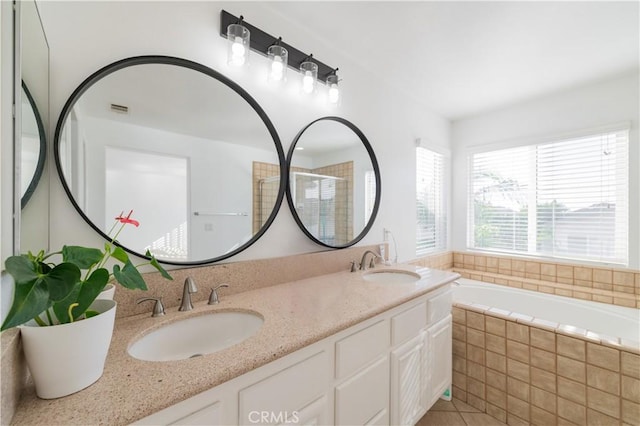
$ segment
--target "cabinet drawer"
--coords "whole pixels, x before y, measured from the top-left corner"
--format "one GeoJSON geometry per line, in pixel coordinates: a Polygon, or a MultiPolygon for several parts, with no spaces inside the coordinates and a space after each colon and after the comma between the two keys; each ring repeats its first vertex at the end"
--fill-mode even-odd
{"type": "Polygon", "coordinates": [[[347,377],[373,360],[386,351],[389,347],[390,341],[389,324],[388,320],[383,320],[336,342],[336,376],[338,379],[347,377]]]}
{"type": "Polygon", "coordinates": [[[174,422],[170,425],[214,425],[223,424],[221,412],[221,402],[216,402],[174,422]]]}
{"type": "Polygon", "coordinates": [[[388,410],[389,398],[389,358],[385,356],[377,362],[340,385],[336,387],[335,418],[336,425],[361,425],[370,420],[375,419],[380,412],[388,410]]]}
{"type": "Polygon", "coordinates": [[[409,309],[395,316],[391,319],[392,335],[392,345],[395,346],[405,341],[418,335],[421,329],[422,329],[426,326],[427,316],[427,308],[426,303],[420,303],[420,304],[409,309]]]}
{"type": "Polygon", "coordinates": [[[270,412],[276,417],[280,414],[289,414],[301,409],[324,393],[330,385],[332,379],[330,358],[326,351],[322,351],[261,381],[241,390],[239,394],[239,424],[253,424],[249,416],[254,412],[270,412]]]}
{"type": "Polygon", "coordinates": [[[452,298],[454,292],[450,289],[449,289],[443,293],[433,297],[427,300],[428,312],[428,324],[433,324],[451,314],[452,298]]]}

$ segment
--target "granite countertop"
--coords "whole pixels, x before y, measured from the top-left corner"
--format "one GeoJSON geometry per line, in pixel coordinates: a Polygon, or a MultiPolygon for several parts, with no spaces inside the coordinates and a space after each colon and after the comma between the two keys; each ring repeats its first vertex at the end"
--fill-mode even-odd
{"type": "Polygon", "coordinates": [[[395,265],[386,269],[402,269],[417,272],[422,278],[415,283],[401,284],[378,284],[364,281],[362,272],[342,272],[296,281],[222,297],[218,305],[196,304],[194,310],[189,312],[178,312],[176,308],[169,308],[165,317],[151,318],[149,313],[116,320],[114,332],[103,375],[96,383],[77,393],[55,400],[43,400],[36,397],[33,385],[26,388],[12,422],[19,425],[128,424],[186,399],[331,335],[435,289],[458,277],[455,273],[406,265],[395,265]],[[173,321],[216,311],[244,311],[257,311],[264,319],[264,324],[256,334],[238,344],[214,353],[186,360],[158,362],[137,360],[127,354],[128,346],[143,335],[162,325],[173,321]]]}

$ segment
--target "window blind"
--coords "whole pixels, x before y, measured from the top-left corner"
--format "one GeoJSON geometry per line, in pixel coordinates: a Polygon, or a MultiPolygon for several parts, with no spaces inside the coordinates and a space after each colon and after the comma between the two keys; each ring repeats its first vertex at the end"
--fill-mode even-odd
{"type": "Polygon", "coordinates": [[[416,204],[417,208],[416,255],[423,255],[427,253],[447,249],[447,207],[445,193],[445,182],[446,156],[422,147],[416,147],[416,204]]]}
{"type": "Polygon", "coordinates": [[[469,214],[468,241],[471,248],[492,250],[540,256],[623,264],[628,264],[628,200],[629,196],[628,149],[628,129],[551,142],[470,155],[469,214]]]}

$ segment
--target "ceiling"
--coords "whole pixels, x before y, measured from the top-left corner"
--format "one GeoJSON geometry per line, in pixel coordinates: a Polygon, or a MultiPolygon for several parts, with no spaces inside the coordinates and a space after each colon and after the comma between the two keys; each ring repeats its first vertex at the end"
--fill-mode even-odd
{"type": "Polygon", "coordinates": [[[420,1],[406,2],[400,1],[378,2],[365,1],[341,2],[275,2],[264,4],[293,25],[301,25],[307,34],[316,38],[318,50],[339,49],[343,56],[350,57],[384,81],[448,119],[455,120],[553,93],[609,79],[621,74],[638,71],[640,43],[639,2],[591,1],[587,2],[531,1],[486,2],[420,1]]]}

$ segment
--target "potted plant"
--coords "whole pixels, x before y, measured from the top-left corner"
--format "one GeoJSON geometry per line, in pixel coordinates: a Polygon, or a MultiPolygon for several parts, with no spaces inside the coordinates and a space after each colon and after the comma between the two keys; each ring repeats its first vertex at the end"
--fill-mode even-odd
{"type": "Polygon", "coordinates": [[[0,329],[2,330],[21,325],[21,334],[27,363],[34,380],[37,396],[46,399],[61,397],[81,390],[98,380],[102,375],[114,325],[116,303],[112,300],[96,300],[100,293],[112,278],[125,288],[146,290],[147,286],[138,268],[144,265],[152,265],[166,279],[172,279],[147,249],[146,255],[150,261],[134,266],[126,252],[115,244],[118,236],[127,224],[139,227],[139,222],[131,218],[131,211],[127,216],[119,215],[108,235],[115,234],[105,245],[103,250],[78,246],[63,246],[60,251],[49,253],[42,251],[35,255],[31,253],[7,258],[4,265],[14,281],[14,295],[11,307],[0,329]],[[107,263],[110,259],[113,263],[111,273],[107,268],[107,263]],[[61,258],[61,262],[55,263],[51,258],[61,258]]]}

